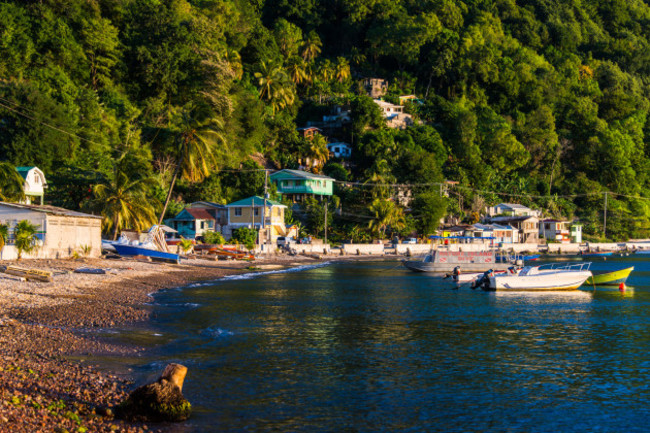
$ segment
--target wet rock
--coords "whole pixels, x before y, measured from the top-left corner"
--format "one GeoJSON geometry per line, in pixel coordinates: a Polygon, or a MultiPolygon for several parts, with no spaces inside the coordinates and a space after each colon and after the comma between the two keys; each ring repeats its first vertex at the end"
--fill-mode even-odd
{"type": "Polygon", "coordinates": [[[191,405],[184,397],[182,393],[182,386],[188,368],[178,364],[169,364],[159,379],[154,383],[142,386],[133,391],[125,401],[115,408],[115,416],[131,421],[175,422],[187,420],[191,413],[191,405]]]}

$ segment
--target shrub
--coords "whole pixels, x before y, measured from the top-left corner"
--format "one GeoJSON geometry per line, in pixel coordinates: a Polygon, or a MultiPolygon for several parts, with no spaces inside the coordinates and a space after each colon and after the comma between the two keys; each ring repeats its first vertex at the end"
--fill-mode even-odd
{"type": "Polygon", "coordinates": [[[205,243],[208,244],[222,244],[226,243],[224,238],[221,234],[217,232],[208,231],[203,233],[203,238],[205,243]]]}

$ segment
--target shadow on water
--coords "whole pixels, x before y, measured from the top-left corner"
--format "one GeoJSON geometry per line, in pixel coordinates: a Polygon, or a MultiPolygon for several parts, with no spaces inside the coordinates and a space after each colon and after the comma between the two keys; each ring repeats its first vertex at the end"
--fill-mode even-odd
{"type": "MultiPolygon", "coordinates": [[[[396,262],[336,263],[299,272],[269,273],[252,278],[221,281],[163,292],[155,296],[157,319],[129,339],[150,348],[143,357],[127,359],[140,381],[154,379],[167,362],[179,362],[189,367],[184,392],[196,410],[190,422],[177,426],[177,432],[221,431],[359,432],[364,431],[508,431],[537,432],[560,431],[645,431],[646,399],[649,393],[650,309],[650,264],[634,260],[637,269],[628,282],[634,288],[624,292],[603,288],[557,293],[487,293],[463,288],[456,290],[449,280],[396,268],[396,262]]],[[[597,263],[593,266],[614,269],[631,262],[624,258],[597,263]]]]}

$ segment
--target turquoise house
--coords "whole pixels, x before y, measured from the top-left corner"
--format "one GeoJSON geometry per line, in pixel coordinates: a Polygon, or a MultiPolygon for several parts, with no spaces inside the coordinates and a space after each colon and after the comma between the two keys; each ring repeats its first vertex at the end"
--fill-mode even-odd
{"type": "Polygon", "coordinates": [[[336,180],[327,176],[315,174],[298,170],[283,169],[270,175],[270,180],[276,185],[278,193],[294,202],[300,202],[304,200],[306,196],[312,196],[316,195],[323,196],[331,196],[333,193],[333,182],[336,180]]]}

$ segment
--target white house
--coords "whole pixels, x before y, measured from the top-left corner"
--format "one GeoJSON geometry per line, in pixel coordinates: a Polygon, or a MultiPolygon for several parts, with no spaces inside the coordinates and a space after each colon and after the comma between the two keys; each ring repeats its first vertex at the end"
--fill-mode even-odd
{"type": "Polygon", "coordinates": [[[30,257],[35,258],[66,258],[78,254],[86,254],[91,257],[99,257],[101,253],[101,217],[50,206],[21,204],[0,202],[0,223],[7,225],[10,229],[7,243],[2,251],[2,260],[14,259],[18,256],[14,246],[16,225],[22,220],[26,220],[37,227],[37,236],[40,246],[30,257]]]}
{"type": "Polygon", "coordinates": [[[507,203],[501,203],[495,206],[486,208],[486,212],[489,217],[493,217],[498,215],[507,216],[528,216],[541,217],[542,212],[539,210],[534,210],[527,207],[519,204],[507,203]]]}
{"type": "Polygon", "coordinates": [[[328,143],[327,146],[328,150],[333,157],[346,159],[351,157],[352,149],[349,143],[342,142],[336,142],[332,143],[328,143]]]}
{"type": "Polygon", "coordinates": [[[379,99],[372,100],[379,106],[387,122],[387,126],[391,128],[403,129],[414,124],[414,122],[411,115],[404,112],[404,106],[400,105],[396,105],[379,99]]]}
{"type": "Polygon", "coordinates": [[[17,167],[16,171],[22,176],[25,181],[24,186],[24,193],[25,195],[24,204],[31,204],[38,201],[42,206],[44,197],[44,191],[47,187],[46,179],[43,172],[37,167],[33,166],[27,167],[17,167]]]}

